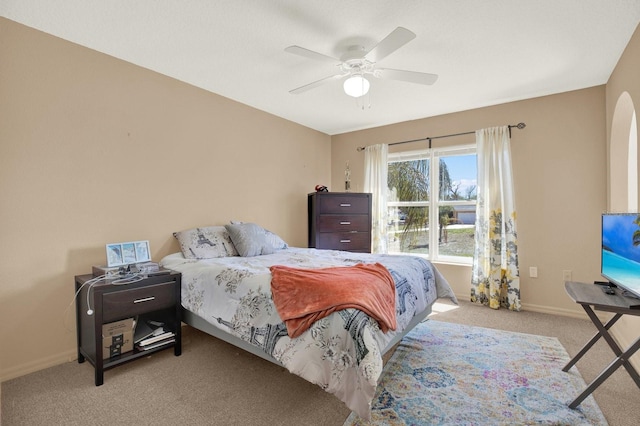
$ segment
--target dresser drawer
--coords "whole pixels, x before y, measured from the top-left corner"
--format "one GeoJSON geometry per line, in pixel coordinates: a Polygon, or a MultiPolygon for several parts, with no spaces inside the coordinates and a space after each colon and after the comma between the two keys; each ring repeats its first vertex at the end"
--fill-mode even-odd
{"type": "Polygon", "coordinates": [[[104,294],[102,299],[104,316],[103,321],[108,322],[145,313],[151,311],[163,309],[173,306],[177,303],[176,298],[176,283],[173,281],[138,288],[130,289],[123,288],[123,290],[104,294]]]}
{"type": "Polygon", "coordinates": [[[356,233],[350,232],[342,233],[320,233],[318,236],[319,248],[326,249],[330,249],[350,251],[370,252],[371,248],[371,238],[369,232],[361,232],[356,233]]]}
{"type": "Polygon", "coordinates": [[[318,232],[368,232],[370,228],[370,219],[368,215],[320,215],[318,218],[318,232]]]}
{"type": "Polygon", "coordinates": [[[369,197],[346,195],[333,195],[329,196],[320,196],[318,200],[318,214],[369,214],[369,197]]]}

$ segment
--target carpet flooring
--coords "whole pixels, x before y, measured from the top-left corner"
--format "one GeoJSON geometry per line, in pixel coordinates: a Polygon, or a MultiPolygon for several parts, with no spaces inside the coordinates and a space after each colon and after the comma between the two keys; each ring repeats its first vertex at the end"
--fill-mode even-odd
{"type": "Polygon", "coordinates": [[[607,425],[606,419],[591,395],[574,410],[566,406],[587,386],[575,366],[567,374],[560,370],[571,359],[557,338],[462,325],[431,320],[421,324],[405,337],[385,367],[374,401],[371,422],[365,421],[351,413],[344,426],[369,425],[461,425],[534,424],[581,425],[607,425]]]}
{"type": "MultiPolygon", "coordinates": [[[[181,357],[175,357],[172,350],[163,351],[105,372],[105,384],[96,388],[94,384],[94,369],[88,362],[82,364],[72,361],[6,381],[1,384],[0,426],[41,426],[128,425],[217,425],[342,426],[351,413],[346,406],[331,394],[277,366],[185,325],[183,329],[183,349],[181,357]]],[[[595,333],[595,327],[587,318],[579,319],[526,311],[493,310],[470,302],[460,301],[459,307],[442,300],[434,306],[433,319],[438,321],[557,338],[570,355],[574,356],[595,333]]],[[[610,426],[640,426],[640,411],[636,409],[640,400],[640,390],[625,370],[620,368],[593,393],[610,426]]],[[[612,361],[614,354],[601,338],[578,363],[577,367],[584,379],[589,383],[612,361]]],[[[477,384],[482,388],[486,379],[477,384]]]]}

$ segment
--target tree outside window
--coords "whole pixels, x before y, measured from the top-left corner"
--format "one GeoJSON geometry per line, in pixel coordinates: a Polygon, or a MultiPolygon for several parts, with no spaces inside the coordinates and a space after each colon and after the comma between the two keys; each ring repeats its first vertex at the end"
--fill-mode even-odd
{"type": "Polygon", "coordinates": [[[390,154],[388,165],[388,186],[389,190],[388,205],[388,235],[390,252],[425,255],[432,260],[448,260],[457,262],[470,263],[473,255],[477,173],[475,147],[460,147],[437,150],[419,151],[410,153],[390,154]]]}

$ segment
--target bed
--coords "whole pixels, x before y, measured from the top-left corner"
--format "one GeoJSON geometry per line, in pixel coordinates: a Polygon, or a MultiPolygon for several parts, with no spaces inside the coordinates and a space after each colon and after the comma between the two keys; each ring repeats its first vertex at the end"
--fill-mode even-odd
{"type": "Polygon", "coordinates": [[[438,298],[448,298],[455,301],[455,297],[447,282],[431,263],[420,257],[397,255],[384,255],[289,247],[276,235],[258,226],[248,233],[246,223],[224,227],[197,228],[174,234],[180,243],[181,251],[162,258],[162,266],[182,273],[181,301],[183,308],[183,322],[283,367],[338,397],[350,409],[365,419],[370,418],[370,407],[383,365],[382,356],[394,346],[405,334],[428,316],[432,305],[438,298]],[[271,266],[278,265],[294,268],[316,269],[342,267],[375,263],[383,265],[393,279],[395,286],[396,329],[383,333],[379,323],[360,310],[352,308],[338,310],[315,322],[298,337],[290,338],[274,304],[271,289],[271,266]]]}

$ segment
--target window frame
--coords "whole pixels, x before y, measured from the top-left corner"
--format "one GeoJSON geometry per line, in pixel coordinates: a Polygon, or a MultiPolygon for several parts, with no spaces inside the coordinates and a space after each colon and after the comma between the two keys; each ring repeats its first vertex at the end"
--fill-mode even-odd
{"type": "Polygon", "coordinates": [[[406,161],[426,159],[429,161],[429,200],[404,202],[400,201],[387,201],[387,207],[399,207],[420,206],[429,208],[429,224],[436,224],[436,228],[429,227],[429,254],[398,252],[389,252],[393,254],[409,254],[424,257],[434,262],[455,264],[472,265],[473,257],[445,255],[441,255],[438,238],[439,234],[439,215],[440,207],[447,206],[473,205],[477,208],[477,200],[440,200],[440,158],[461,155],[477,155],[476,144],[466,144],[453,146],[389,153],[387,160],[387,169],[391,163],[406,161]]]}

